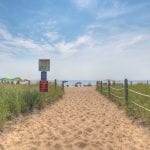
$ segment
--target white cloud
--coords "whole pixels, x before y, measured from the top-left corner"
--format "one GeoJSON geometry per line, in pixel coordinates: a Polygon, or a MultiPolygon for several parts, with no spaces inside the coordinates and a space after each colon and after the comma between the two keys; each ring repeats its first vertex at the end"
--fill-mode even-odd
{"type": "Polygon", "coordinates": [[[116,0],[113,1],[113,0],[109,1],[106,1],[106,3],[103,3],[102,7],[97,11],[97,19],[110,18],[112,18],[120,16],[127,13],[131,11],[133,11],[133,7],[132,9],[128,7],[125,3],[120,3],[116,0]],[[110,6],[108,9],[107,5],[111,5],[110,6]]]}
{"type": "Polygon", "coordinates": [[[74,3],[80,8],[89,8],[96,4],[97,0],[73,0],[74,3]]]}
{"type": "Polygon", "coordinates": [[[6,28],[0,26],[0,35],[1,39],[0,48],[0,55],[6,55],[11,54],[11,57],[19,55],[23,50],[26,50],[26,54],[31,54],[35,56],[41,56],[39,55],[46,56],[50,56],[50,54],[53,55],[53,53],[61,53],[60,55],[70,56],[77,52],[81,47],[85,47],[90,45],[91,42],[92,44],[92,39],[91,37],[87,35],[83,35],[77,38],[75,41],[67,42],[61,38],[60,37],[59,33],[55,32],[52,32],[46,33],[47,36],[52,39],[53,37],[53,40],[60,39],[55,43],[53,43],[53,45],[47,43],[41,44],[43,43],[37,43],[34,41],[30,39],[20,38],[22,37],[16,37],[11,34],[6,28]]]}
{"type": "Polygon", "coordinates": [[[0,39],[9,40],[7,39],[12,39],[12,37],[10,33],[9,33],[4,25],[0,24],[0,39]]]}
{"type": "Polygon", "coordinates": [[[7,53],[14,55],[12,54],[18,55],[16,54],[22,53],[20,52],[24,50],[28,51],[25,53],[29,53],[32,54],[36,56],[43,54],[47,54],[53,52],[53,47],[49,44],[45,44],[37,43],[30,39],[20,38],[22,37],[16,37],[11,34],[7,29],[2,26],[0,26],[0,41],[1,39],[0,48],[0,55],[4,54],[8,54],[7,53]]]}
{"type": "Polygon", "coordinates": [[[107,1],[102,1],[102,4],[100,8],[99,9],[98,11],[97,9],[97,19],[105,19],[103,18],[107,19],[106,18],[108,19],[118,17],[125,14],[129,13],[134,12],[150,4],[149,3],[149,2],[138,3],[132,6],[133,5],[128,5],[128,3],[126,2],[122,2],[118,0],[105,0],[107,1]]]}
{"type": "Polygon", "coordinates": [[[56,49],[58,49],[60,52],[65,53],[69,53],[74,51],[74,44],[72,43],[68,43],[64,41],[62,41],[60,42],[55,45],[56,49]]]}
{"type": "Polygon", "coordinates": [[[117,17],[125,13],[125,11],[112,10],[104,11],[106,10],[98,12],[97,16],[97,20],[98,19],[108,18],[117,17]]]}
{"type": "Polygon", "coordinates": [[[54,41],[59,40],[61,37],[58,32],[49,32],[44,35],[49,39],[49,40],[53,42],[54,41]]]}
{"type": "Polygon", "coordinates": [[[37,79],[41,76],[37,69],[38,67],[38,57],[42,56],[43,57],[50,56],[52,64],[51,66],[50,79],[55,79],[53,78],[62,79],[104,79],[108,78],[117,79],[122,79],[126,77],[137,79],[136,75],[138,74],[142,78],[148,78],[150,74],[147,69],[150,64],[147,60],[150,53],[149,51],[150,47],[149,40],[150,42],[150,37],[148,33],[132,32],[124,32],[116,34],[112,34],[108,36],[98,35],[93,31],[96,27],[92,26],[82,35],[76,38],[75,40],[68,42],[64,39],[59,40],[52,45],[47,43],[43,44],[37,43],[30,39],[21,38],[13,36],[6,28],[0,28],[0,35],[1,39],[0,48],[0,57],[1,61],[0,68],[2,68],[2,74],[4,71],[6,75],[17,76],[24,76],[28,78],[34,79],[35,78],[37,79]],[[36,56],[34,60],[17,60],[13,59],[13,55],[21,54],[24,48],[27,52],[26,53],[32,54],[36,56]],[[137,69],[142,68],[143,73],[137,69]],[[57,51],[58,55],[52,55],[57,51]],[[143,53],[145,51],[146,55],[143,53]],[[147,77],[145,74],[146,71],[147,77]],[[139,62],[142,61],[142,63],[139,62]]]}
{"type": "Polygon", "coordinates": [[[87,45],[89,45],[89,42],[92,42],[92,37],[91,37],[88,35],[85,35],[81,36],[76,40],[75,45],[77,45],[77,46],[82,44],[87,45]]]}
{"type": "Polygon", "coordinates": [[[74,41],[70,42],[62,41],[55,44],[55,49],[58,49],[63,55],[67,56],[67,57],[79,52],[81,52],[79,51],[83,48],[85,48],[91,45],[93,38],[88,35],[83,35],[79,37],[74,41]]]}
{"type": "MultiPolygon", "coordinates": [[[[71,79],[104,79],[108,78],[117,79],[123,79],[127,77],[131,79],[131,78],[138,79],[148,78],[150,74],[150,73],[147,73],[147,77],[145,77],[145,73],[140,71],[139,68],[142,68],[142,70],[147,70],[148,68],[148,64],[150,65],[150,62],[146,61],[145,63],[140,63],[140,62],[143,58],[147,59],[144,53],[142,52],[145,51],[150,56],[150,52],[147,50],[150,48],[150,44],[145,48],[144,44],[149,43],[150,37],[150,36],[146,34],[132,33],[123,33],[111,37],[105,38],[103,41],[102,37],[96,37],[95,35],[91,35],[90,38],[92,39],[92,43],[93,43],[91,47],[87,46],[88,45],[79,48],[79,50],[71,57],[66,58],[68,59],[60,60],[62,64],[58,64],[57,68],[63,68],[61,76],[64,78],[71,79]],[[140,45],[144,45],[143,46],[141,50],[140,45]],[[140,76],[135,76],[138,74],[140,76]],[[148,63],[147,65],[144,64],[148,63]]],[[[70,49],[73,47],[69,47],[70,49]]]]}
{"type": "Polygon", "coordinates": [[[123,35],[122,39],[120,36],[120,39],[115,42],[117,43],[115,43],[117,48],[120,49],[124,50],[125,48],[127,50],[131,47],[137,44],[139,44],[150,38],[150,37],[147,36],[149,35],[123,35]]]}

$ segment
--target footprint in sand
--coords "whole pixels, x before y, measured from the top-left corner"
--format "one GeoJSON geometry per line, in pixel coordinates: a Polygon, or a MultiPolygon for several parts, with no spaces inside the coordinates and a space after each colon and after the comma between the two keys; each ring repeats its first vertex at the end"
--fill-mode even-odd
{"type": "Polygon", "coordinates": [[[85,148],[85,146],[86,148],[88,144],[84,142],[80,141],[74,144],[74,145],[81,149],[85,148]]]}
{"type": "Polygon", "coordinates": [[[86,128],[85,131],[87,131],[89,133],[93,132],[93,129],[91,128],[86,128]]]}
{"type": "Polygon", "coordinates": [[[2,146],[0,143],[0,150],[4,150],[3,144],[2,146]]]}
{"type": "Polygon", "coordinates": [[[69,144],[65,146],[65,148],[70,149],[74,148],[73,147],[72,144],[69,144]]]}
{"type": "Polygon", "coordinates": [[[62,145],[58,143],[56,143],[56,145],[55,143],[53,147],[57,150],[62,150],[62,145]]]}
{"type": "Polygon", "coordinates": [[[62,136],[65,136],[67,133],[67,131],[65,130],[63,130],[60,132],[62,136]]]}

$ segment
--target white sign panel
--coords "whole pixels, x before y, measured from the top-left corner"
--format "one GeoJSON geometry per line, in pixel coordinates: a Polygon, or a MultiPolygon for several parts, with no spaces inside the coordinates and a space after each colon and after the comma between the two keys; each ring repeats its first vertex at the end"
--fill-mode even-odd
{"type": "Polygon", "coordinates": [[[39,59],[39,71],[50,71],[50,59],[39,59]]]}

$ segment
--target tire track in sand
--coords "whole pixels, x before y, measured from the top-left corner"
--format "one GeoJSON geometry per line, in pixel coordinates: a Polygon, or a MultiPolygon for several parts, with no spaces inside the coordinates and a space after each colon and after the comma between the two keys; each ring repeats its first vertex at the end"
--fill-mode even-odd
{"type": "Polygon", "coordinates": [[[91,150],[140,150],[146,150],[150,149],[150,136],[147,130],[143,128],[132,123],[132,121],[128,118],[123,110],[118,109],[116,105],[109,101],[101,95],[95,91],[95,87],[82,87],[80,88],[67,88],[66,93],[62,99],[51,106],[47,107],[39,113],[34,114],[26,117],[19,122],[15,124],[10,124],[10,128],[9,131],[4,130],[4,131],[0,136],[0,149],[5,150],[66,150],[76,150],[80,149],[91,150]]]}

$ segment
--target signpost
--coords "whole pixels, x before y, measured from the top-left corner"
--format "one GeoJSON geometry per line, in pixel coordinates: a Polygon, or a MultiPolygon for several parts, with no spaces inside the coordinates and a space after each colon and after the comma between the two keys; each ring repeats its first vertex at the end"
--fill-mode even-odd
{"type": "Polygon", "coordinates": [[[39,59],[39,71],[50,71],[50,59],[39,59]]]}
{"type": "Polygon", "coordinates": [[[41,80],[42,80],[46,81],[47,79],[47,72],[46,71],[42,71],[41,74],[41,80]]]}
{"type": "Polygon", "coordinates": [[[50,59],[39,59],[39,71],[41,71],[41,78],[39,86],[40,92],[48,92],[48,86],[47,75],[47,71],[50,71],[50,59]]]}
{"type": "Polygon", "coordinates": [[[45,81],[41,80],[40,83],[40,92],[48,92],[48,81],[45,81]]]}

